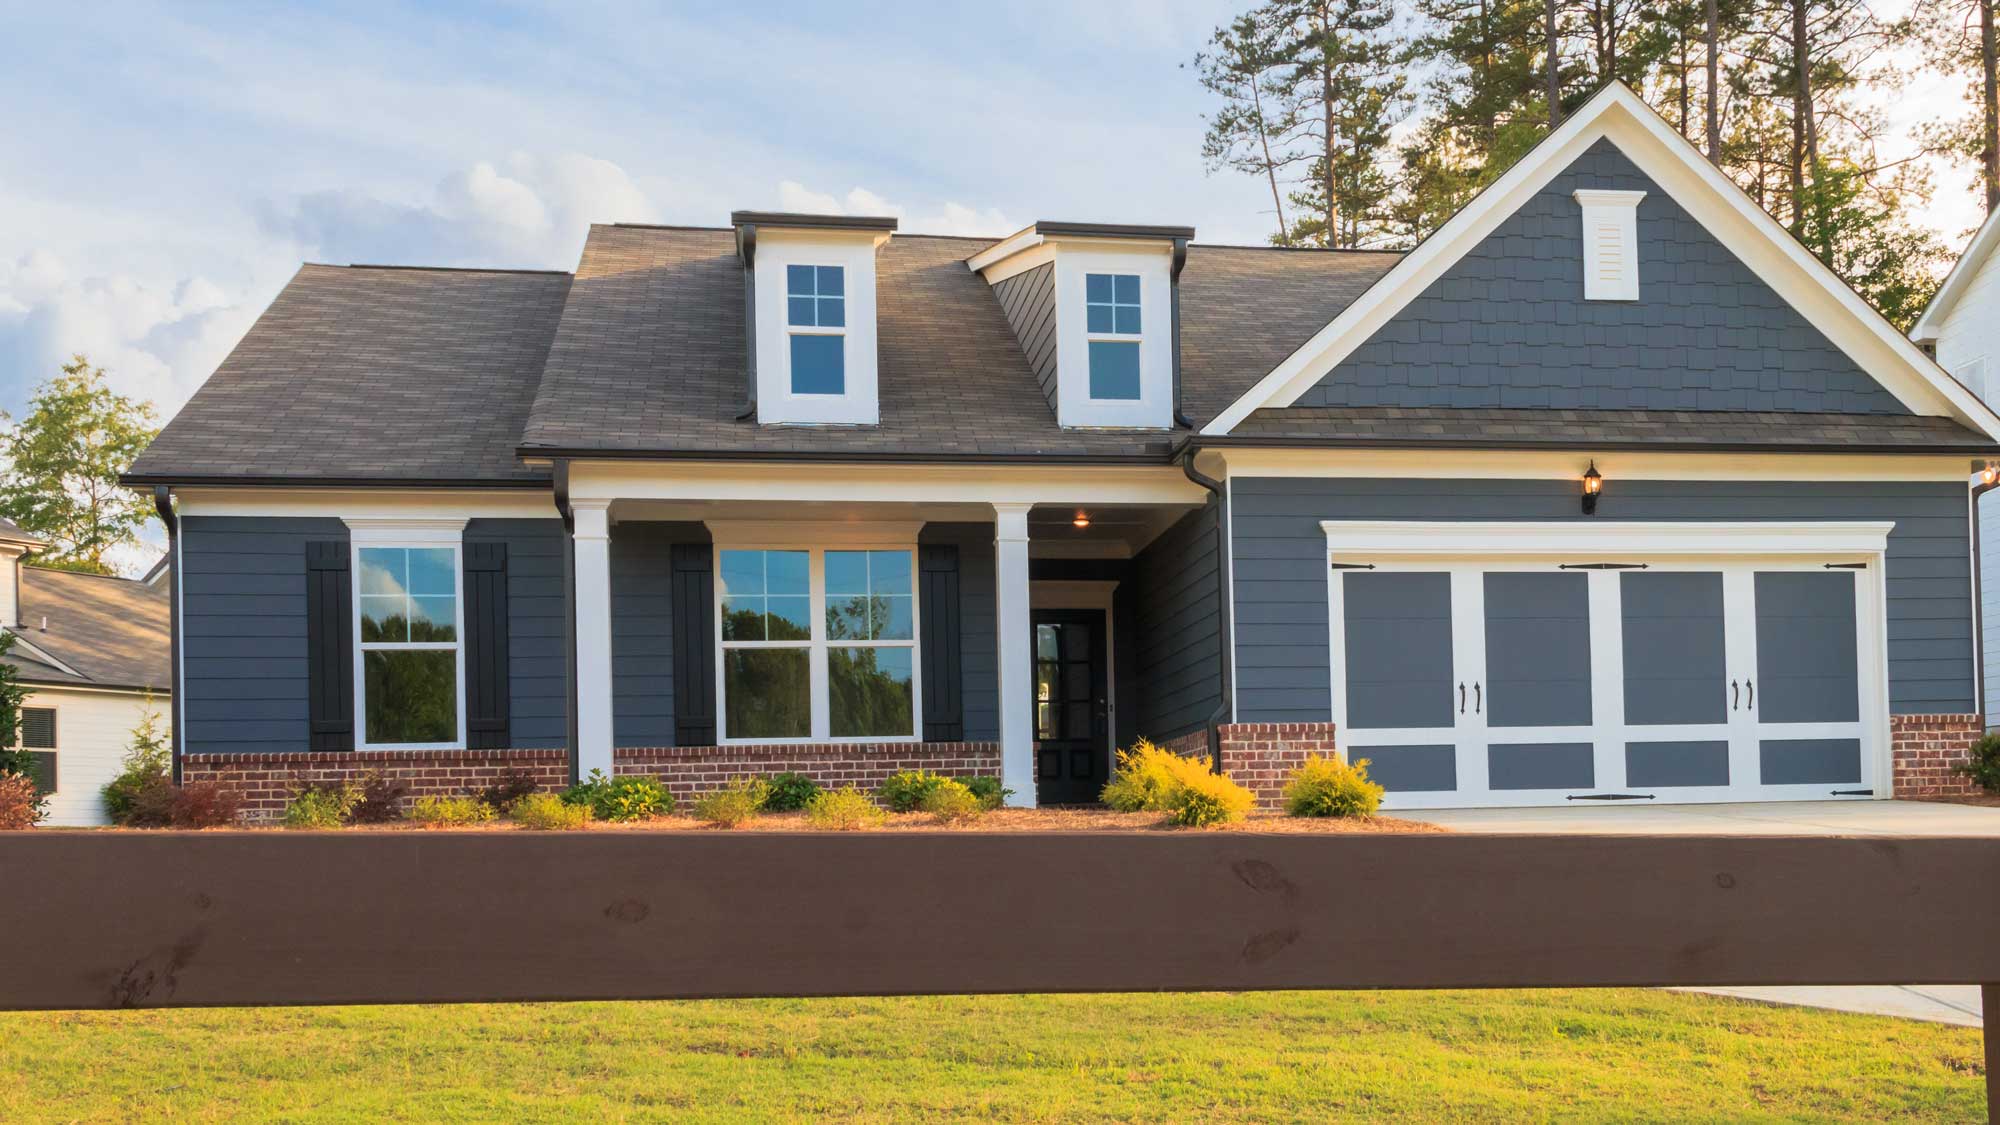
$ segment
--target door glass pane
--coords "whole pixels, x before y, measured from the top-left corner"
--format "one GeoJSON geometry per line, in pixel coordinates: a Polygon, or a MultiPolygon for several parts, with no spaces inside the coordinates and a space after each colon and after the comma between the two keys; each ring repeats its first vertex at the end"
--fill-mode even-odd
{"type": "Polygon", "coordinates": [[[1487,718],[1490,726],[1588,726],[1592,720],[1590,630],[1588,580],[1583,572],[1556,573],[1488,573],[1484,577],[1487,718]]]}
{"type": "Polygon", "coordinates": [[[1450,727],[1454,724],[1453,669],[1450,575],[1443,573],[1348,573],[1342,577],[1345,620],[1344,671],[1347,694],[1347,721],[1350,728],[1450,727]]]}
{"type": "Polygon", "coordinates": [[[1755,710],[1761,722],[1841,722],[1858,720],[1857,644],[1854,574],[1844,571],[1762,572],[1755,575],[1757,666],[1755,710]]]}
{"type": "Polygon", "coordinates": [[[830,733],[836,737],[871,737],[906,736],[913,733],[912,648],[834,648],[828,650],[829,711],[830,733]]]}
{"type": "Polygon", "coordinates": [[[457,654],[449,650],[373,650],[363,653],[366,742],[377,744],[446,743],[457,740],[456,714],[457,654]]]}
{"type": "Polygon", "coordinates": [[[1620,574],[1625,720],[1633,725],[1726,723],[1727,719],[1726,658],[1722,575],[1718,572],[1681,573],[1628,571],[1620,574]]]}
{"type": "Polygon", "coordinates": [[[809,671],[809,650],[804,648],[730,649],[724,652],[724,697],[726,701],[726,731],[729,738],[804,738],[811,734],[809,671]]]}

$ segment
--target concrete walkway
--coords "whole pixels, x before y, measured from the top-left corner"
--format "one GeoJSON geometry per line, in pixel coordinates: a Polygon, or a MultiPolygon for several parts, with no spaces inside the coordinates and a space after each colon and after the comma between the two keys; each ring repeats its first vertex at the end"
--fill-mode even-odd
{"type": "Polygon", "coordinates": [[[1905,1018],[1970,1027],[1982,1027],[1980,988],[1976,985],[1927,985],[1923,986],[1791,986],[1678,988],[1673,991],[1702,993],[1763,1002],[1905,1018]]]}
{"type": "Polygon", "coordinates": [[[2000,808],[1912,801],[1856,800],[1710,804],[1661,805],[1650,802],[1554,807],[1390,811],[1384,815],[1442,825],[1459,832],[1521,834],[1754,835],[1817,835],[2000,836],[2000,808]]]}

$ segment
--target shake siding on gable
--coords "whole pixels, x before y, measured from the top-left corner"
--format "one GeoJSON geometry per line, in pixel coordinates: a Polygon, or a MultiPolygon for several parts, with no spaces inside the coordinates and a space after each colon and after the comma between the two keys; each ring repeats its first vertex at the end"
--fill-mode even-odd
{"type": "Polygon", "coordinates": [[[1237,672],[1236,717],[1241,722],[1327,721],[1331,716],[1327,549],[1321,519],[1454,520],[1894,521],[1887,552],[1889,697],[1894,714],[1962,713],[1974,710],[1968,527],[1964,486],[1957,482],[1829,482],[1609,481],[1596,516],[1581,516],[1574,482],[1549,480],[1242,479],[1232,479],[1237,672]]]}
{"type": "Polygon", "coordinates": [[[1045,396],[1053,409],[1057,400],[1057,313],[1055,295],[1054,264],[1050,262],[1001,281],[993,287],[995,296],[1020,342],[1045,396]]]}
{"type": "Polygon", "coordinates": [[[1598,141],[1297,401],[1296,406],[1492,407],[1903,413],[1908,412],[1607,141],[1598,141]],[[1636,212],[1640,289],[1637,301],[1584,301],[1581,209],[1572,194],[1578,187],[1647,191],[1636,212]]]}

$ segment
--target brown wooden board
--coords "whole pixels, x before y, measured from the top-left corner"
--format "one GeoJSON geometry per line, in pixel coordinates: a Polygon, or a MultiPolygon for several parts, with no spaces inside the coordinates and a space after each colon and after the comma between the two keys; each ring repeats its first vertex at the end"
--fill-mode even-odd
{"type": "Polygon", "coordinates": [[[0,833],[1,1007],[13,1009],[917,993],[1975,982],[2000,980],[2000,839],[1409,836],[1339,838],[1196,833],[1149,836],[935,834],[73,833],[0,833]]]}

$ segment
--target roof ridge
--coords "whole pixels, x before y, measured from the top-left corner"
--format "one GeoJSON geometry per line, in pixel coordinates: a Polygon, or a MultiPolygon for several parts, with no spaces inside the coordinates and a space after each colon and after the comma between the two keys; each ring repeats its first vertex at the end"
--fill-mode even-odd
{"type": "Polygon", "coordinates": [[[1353,254],[1381,254],[1406,255],[1410,250],[1381,247],[1338,247],[1258,245],[1226,243],[1189,242],[1190,248],[1257,250],[1292,253],[1353,254]]]}
{"type": "Polygon", "coordinates": [[[23,561],[23,568],[50,574],[56,574],[115,581],[136,585],[144,585],[142,580],[115,574],[106,574],[38,564],[31,561],[23,561]]]}
{"type": "Polygon", "coordinates": [[[343,265],[334,263],[306,262],[302,264],[331,268],[365,270],[387,270],[456,273],[485,273],[559,276],[572,277],[572,271],[562,270],[495,267],[461,267],[380,263],[348,263],[343,265]]]}

